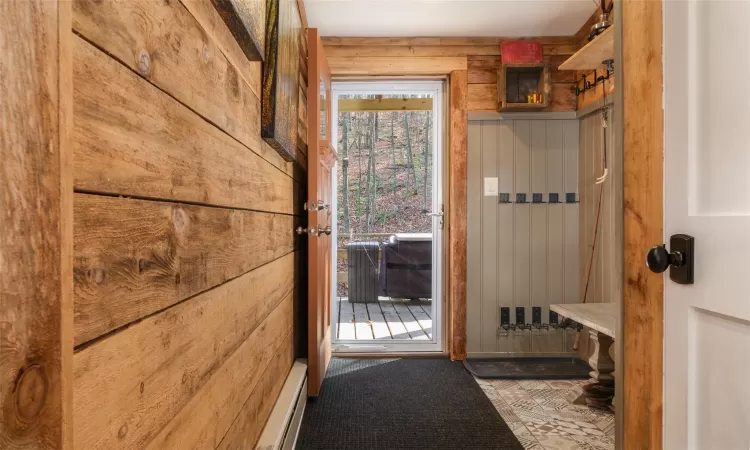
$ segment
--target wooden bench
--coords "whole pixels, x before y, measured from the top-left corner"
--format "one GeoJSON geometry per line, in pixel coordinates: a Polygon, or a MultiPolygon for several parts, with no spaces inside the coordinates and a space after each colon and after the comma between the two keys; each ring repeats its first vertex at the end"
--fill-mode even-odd
{"type": "MultiPolygon", "coordinates": [[[[593,303],[587,304],[581,303],[579,304],[556,304],[550,305],[550,310],[555,312],[564,317],[589,328],[590,339],[594,342],[594,349],[588,361],[593,370],[589,373],[593,380],[592,384],[599,384],[605,386],[614,386],[613,372],[615,367],[614,362],[608,353],[614,341],[616,326],[617,312],[615,303],[593,303]]],[[[582,392],[573,403],[581,403],[583,399],[590,406],[603,407],[596,399],[582,392]]]]}

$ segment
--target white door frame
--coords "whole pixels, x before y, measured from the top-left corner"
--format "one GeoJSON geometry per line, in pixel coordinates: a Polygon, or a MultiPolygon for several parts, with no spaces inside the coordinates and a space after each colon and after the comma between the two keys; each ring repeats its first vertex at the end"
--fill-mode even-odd
{"type": "MultiPolygon", "coordinates": [[[[444,118],[444,98],[445,82],[441,80],[401,81],[332,81],[332,122],[338,124],[338,97],[343,94],[391,94],[395,93],[428,94],[433,97],[432,144],[433,148],[432,187],[432,211],[439,212],[444,204],[443,196],[444,118]]],[[[431,302],[432,340],[393,339],[389,340],[340,340],[333,336],[332,342],[333,351],[339,353],[357,353],[380,352],[392,353],[415,352],[443,352],[443,345],[445,304],[443,300],[443,230],[440,225],[440,217],[433,217],[432,264],[432,289],[433,297],[431,302]]],[[[332,242],[337,243],[338,229],[338,182],[338,164],[332,172],[332,236],[332,242]]],[[[332,290],[332,323],[338,324],[338,313],[337,289],[332,290]]],[[[337,270],[336,263],[338,251],[332,251],[332,265],[333,287],[337,286],[337,270]]],[[[332,143],[338,144],[338,126],[332,126],[332,143]]]]}

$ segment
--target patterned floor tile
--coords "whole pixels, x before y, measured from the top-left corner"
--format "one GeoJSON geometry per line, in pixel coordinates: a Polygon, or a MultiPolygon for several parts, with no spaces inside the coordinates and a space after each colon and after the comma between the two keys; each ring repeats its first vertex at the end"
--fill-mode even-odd
{"type": "Polygon", "coordinates": [[[573,405],[566,398],[580,386],[589,380],[478,380],[477,381],[500,415],[527,450],[614,450],[614,416],[610,411],[596,410],[583,405],[573,405]]]}
{"type": "Polygon", "coordinates": [[[507,402],[514,409],[518,408],[527,409],[539,409],[539,405],[534,399],[530,398],[522,398],[515,400],[507,402]]]}
{"type": "Polygon", "coordinates": [[[559,395],[559,391],[555,389],[551,388],[546,388],[542,389],[525,389],[530,394],[532,398],[536,399],[538,401],[542,400],[555,399],[562,399],[559,395]]]}
{"type": "Polygon", "coordinates": [[[570,389],[576,386],[576,380],[546,380],[545,382],[549,388],[556,389],[570,389]]]}
{"type": "Polygon", "coordinates": [[[522,422],[521,418],[518,417],[512,409],[511,407],[506,404],[500,405],[493,403],[496,409],[506,423],[515,423],[522,422]]]}
{"type": "Polygon", "coordinates": [[[559,398],[552,398],[548,399],[542,400],[537,400],[537,402],[543,409],[551,411],[563,411],[569,409],[570,407],[569,403],[563,399],[559,398]]]}
{"type": "Polygon", "coordinates": [[[518,400],[525,400],[534,401],[530,394],[524,390],[512,391],[500,390],[496,390],[503,399],[510,404],[518,400]]]}
{"type": "Polygon", "coordinates": [[[518,440],[522,445],[525,450],[545,450],[543,446],[539,443],[535,437],[530,435],[524,436],[517,436],[518,440]]]}
{"type": "Polygon", "coordinates": [[[543,389],[548,387],[545,381],[541,380],[518,380],[518,384],[524,389],[543,389]]]}
{"type": "Polygon", "coordinates": [[[614,414],[612,416],[600,419],[595,421],[596,426],[608,436],[614,436],[615,431],[615,427],[614,414]]]}
{"type": "Polygon", "coordinates": [[[569,406],[565,408],[560,410],[545,410],[549,417],[559,420],[582,421],[587,421],[589,420],[588,416],[584,415],[575,408],[569,406]]]}
{"type": "Polygon", "coordinates": [[[594,437],[586,436],[588,437],[580,437],[576,436],[571,438],[579,445],[582,450],[614,450],[614,440],[610,438],[594,437]]]}
{"type": "Polygon", "coordinates": [[[547,421],[553,419],[544,410],[539,407],[531,408],[526,408],[514,407],[513,412],[523,421],[547,421]]]}
{"type": "Polygon", "coordinates": [[[494,387],[499,390],[521,390],[523,389],[516,380],[489,380],[490,384],[494,387]]]}
{"type": "Polygon", "coordinates": [[[538,436],[537,440],[542,447],[546,450],[581,450],[581,448],[575,440],[566,437],[554,436],[538,436]]]}

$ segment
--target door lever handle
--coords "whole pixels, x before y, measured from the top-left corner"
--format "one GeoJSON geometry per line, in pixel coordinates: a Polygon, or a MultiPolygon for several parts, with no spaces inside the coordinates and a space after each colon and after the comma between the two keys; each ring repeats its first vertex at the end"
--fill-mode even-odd
{"type": "Polygon", "coordinates": [[[436,217],[443,217],[444,215],[444,213],[442,212],[430,212],[425,214],[429,215],[427,216],[436,217]]]}

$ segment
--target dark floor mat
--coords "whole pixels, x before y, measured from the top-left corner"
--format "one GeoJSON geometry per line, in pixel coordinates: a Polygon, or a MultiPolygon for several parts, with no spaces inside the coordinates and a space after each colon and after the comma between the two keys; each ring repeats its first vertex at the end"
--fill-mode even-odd
{"type": "Polygon", "coordinates": [[[364,449],[404,450],[417,449],[443,450],[494,449],[522,450],[523,448],[476,382],[460,363],[444,359],[347,359],[335,358],[331,362],[319,398],[308,401],[298,440],[297,449],[353,450],[364,449]]]}
{"type": "Polygon", "coordinates": [[[501,359],[468,359],[464,361],[465,368],[478,378],[495,379],[587,379],[591,370],[588,364],[576,358],[505,358],[501,359]]]}

